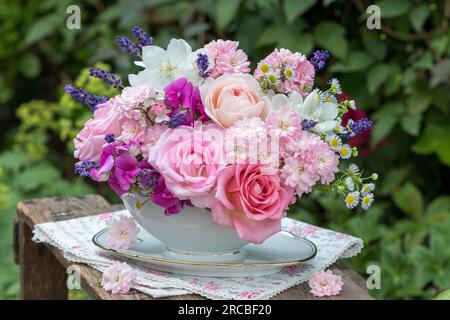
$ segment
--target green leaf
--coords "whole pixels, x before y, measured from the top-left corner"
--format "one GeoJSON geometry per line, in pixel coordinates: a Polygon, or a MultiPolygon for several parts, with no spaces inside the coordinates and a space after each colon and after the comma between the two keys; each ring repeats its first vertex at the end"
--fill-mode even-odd
{"type": "Polygon", "coordinates": [[[66,26],[64,25],[65,21],[59,14],[55,13],[56,14],[50,14],[39,19],[35,23],[29,27],[25,38],[23,42],[23,46],[26,47],[31,45],[35,43],[55,31],[58,27],[65,28],[66,26]]]}
{"type": "Polygon", "coordinates": [[[403,15],[410,9],[411,3],[410,1],[406,0],[382,0],[374,3],[380,7],[381,15],[382,18],[390,18],[397,17],[403,15]]]}
{"type": "Polygon", "coordinates": [[[335,22],[329,21],[324,21],[317,26],[314,31],[314,39],[317,44],[325,49],[330,50],[331,54],[341,59],[345,59],[347,55],[348,48],[348,44],[347,40],[345,36],[346,32],[345,28],[339,24],[335,22]]]}
{"type": "Polygon", "coordinates": [[[0,156],[0,167],[4,167],[5,169],[10,170],[14,172],[18,172],[21,167],[26,165],[30,160],[28,156],[24,153],[20,152],[4,151],[0,156]]]}
{"type": "Polygon", "coordinates": [[[289,49],[292,51],[296,52],[300,52],[306,55],[310,54],[312,50],[314,45],[314,41],[312,36],[313,35],[309,34],[304,33],[306,34],[297,34],[287,37],[282,37],[277,43],[279,48],[280,47],[281,47],[289,49]]]}
{"type": "Polygon", "coordinates": [[[429,203],[426,210],[426,215],[429,216],[439,215],[440,216],[449,216],[450,214],[450,196],[439,196],[429,203]]]}
{"type": "Polygon", "coordinates": [[[438,294],[433,300],[450,300],[450,289],[448,289],[438,294]]]}
{"type": "Polygon", "coordinates": [[[383,60],[386,56],[387,51],[387,47],[385,43],[378,38],[376,34],[371,30],[367,30],[369,31],[364,32],[362,40],[363,40],[364,47],[366,51],[379,61],[383,60]]]}
{"type": "Polygon", "coordinates": [[[425,22],[426,21],[430,14],[429,5],[427,4],[423,4],[416,7],[411,10],[409,16],[410,22],[414,30],[417,32],[421,31],[425,22]]]}
{"type": "Polygon", "coordinates": [[[406,115],[402,117],[400,123],[403,130],[407,133],[413,136],[417,136],[418,135],[420,131],[420,127],[422,119],[422,115],[420,114],[417,114],[413,115],[406,115]]]}
{"type": "Polygon", "coordinates": [[[416,186],[408,182],[401,188],[393,192],[393,200],[397,207],[405,213],[418,220],[421,218],[423,211],[424,204],[423,203],[423,199],[421,193],[416,186]]]}
{"type": "Polygon", "coordinates": [[[30,78],[34,78],[38,76],[41,70],[41,63],[39,59],[35,54],[31,53],[27,53],[22,57],[20,61],[19,68],[21,72],[25,77],[30,78]]]}
{"type": "Polygon", "coordinates": [[[408,111],[410,115],[420,115],[427,110],[430,105],[432,99],[430,95],[426,92],[415,90],[411,96],[407,98],[407,103],[408,111]]]}
{"type": "Polygon", "coordinates": [[[450,59],[442,59],[434,66],[433,67],[431,71],[432,74],[430,82],[430,87],[433,88],[437,87],[438,85],[450,82],[450,59]]]}
{"type": "Polygon", "coordinates": [[[372,57],[366,53],[361,51],[356,51],[350,53],[345,63],[341,62],[342,63],[336,63],[333,68],[335,72],[343,72],[348,73],[361,71],[369,67],[374,61],[372,57]]]}
{"type": "Polygon", "coordinates": [[[393,190],[397,188],[401,185],[408,175],[411,169],[410,167],[400,167],[402,168],[398,168],[392,169],[383,177],[380,192],[382,195],[386,195],[390,194],[393,190]]]}
{"type": "Polygon", "coordinates": [[[52,166],[47,164],[43,163],[30,168],[25,170],[22,174],[18,176],[14,182],[17,187],[25,192],[33,190],[39,187],[42,187],[46,184],[50,184],[60,178],[60,174],[58,170],[52,166]]]}
{"type": "Polygon", "coordinates": [[[237,12],[241,2],[241,0],[218,0],[217,4],[216,13],[216,25],[220,32],[224,32],[226,28],[235,16],[237,12]]]}
{"type": "Polygon", "coordinates": [[[297,17],[301,15],[314,5],[316,2],[316,0],[304,0],[300,1],[296,0],[284,0],[283,3],[283,7],[287,20],[288,23],[292,23],[297,17]]]}
{"type": "Polygon", "coordinates": [[[385,64],[378,64],[370,70],[369,71],[367,75],[367,85],[369,93],[371,94],[375,93],[380,86],[390,77],[392,70],[392,69],[389,65],[385,64]]]}
{"type": "Polygon", "coordinates": [[[433,67],[433,60],[432,55],[430,51],[426,51],[413,65],[414,68],[419,69],[431,70],[433,67]]]}
{"type": "Polygon", "coordinates": [[[447,123],[429,123],[426,127],[424,131],[420,136],[416,143],[412,146],[412,150],[417,153],[426,155],[427,154],[436,153],[440,161],[445,165],[450,166],[450,128],[447,123]]]}
{"type": "Polygon", "coordinates": [[[384,118],[376,121],[373,128],[372,133],[372,142],[371,140],[372,145],[375,145],[382,140],[388,136],[398,121],[398,120],[397,116],[396,118],[384,118]]]}

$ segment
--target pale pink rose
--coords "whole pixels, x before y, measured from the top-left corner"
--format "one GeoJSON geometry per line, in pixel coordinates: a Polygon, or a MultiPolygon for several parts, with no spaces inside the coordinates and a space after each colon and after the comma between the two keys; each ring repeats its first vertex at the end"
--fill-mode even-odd
{"type": "Polygon", "coordinates": [[[74,140],[75,149],[74,156],[81,160],[87,160],[98,161],[102,152],[102,148],[106,144],[105,135],[112,134],[116,137],[120,136],[122,131],[122,126],[124,122],[125,118],[122,113],[118,110],[115,99],[111,99],[106,102],[97,106],[97,108],[93,115],[93,118],[87,121],[83,129],[79,132],[74,140]]]}
{"type": "Polygon", "coordinates": [[[338,275],[334,275],[330,270],[326,271],[317,271],[312,274],[308,283],[311,289],[310,293],[311,292],[314,296],[319,297],[332,296],[339,295],[341,291],[343,284],[342,276],[338,275]]]}
{"type": "Polygon", "coordinates": [[[228,166],[220,172],[217,184],[216,199],[218,200],[212,208],[212,218],[215,223],[219,225],[235,228],[238,235],[242,240],[246,240],[255,243],[261,243],[269,237],[281,230],[281,219],[286,215],[286,211],[293,196],[293,190],[282,185],[280,179],[278,170],[269,165],[255,164],[238,164],[228,166]]]}
{"type": "Polygon", "coordinates": [[[126,115],[130,117],[135,119],[130,112],[136,109],[139,109],[143,107],[148,107],[154,102],[157,97],[156,93],[150,86],[140,85],[141,86],[128,87],[124,88],[120,96],[117,97],[117,102],[120,107],[125,111],[126,115]]]}
{"type": "Polygon", "coordinates": [[[109,245],[115,248],[122,249],[127,249],[136,242],[137,236],[139,232],[139,228],[133,218],[125,216],[121,216],[112,220],[108,224],[107,241],[109,245]]]}
{"type": "Polygon", "coordinates": [[[255,78],[248,74],[227,74],[215,79],[208,79],[200,88],[200,92],[203,104],[205,109],[205,113],[216,123],[224,127],[231,127],[235,122],[244,118],[258,117],[265,119],[269,110],[269,100],[266,96],[261,96],[259,92],[259,85],[255,78]]]}
{"type": "Polygon", "coordinates": [[[136,273],[133,268],[124,262],[119,262],[115,261],[114,264],[104,271],[102,278],[102,286],[106,291],[110,291],[114,294],[123,293],[127,293],[131,288],[136,278],[136,273]]]}
{"type": "Polygon", "coordinates": [[[219,172],[225,165],[225,158],[223,144],[223,135],[221,127],[214,124],[202,125],[201,122],[196,122],[195,127],[185,126],[181,126],[174,129],[168,129],[160,138],[153,147],[149,149],[148,161],[153,167],[159,171],[164,178],[167,189],[178,198],[182,200],[190,200],[194,206],[203,208],[209,207],[215,202],[214,195],[214,190],[219,172]]]}
{"type": "Polygon", "coordinates": [[[141,138],[145,133],[146,126],[141,121],[135,120],[130,120],[132,119],[124,121],[124,122],[122,126],[122,132],[118,139],[127,142],[131,140],[135,140],[137,141],[141,140],[141,138]]]}
{"type": "Polygon", "coordinates": [[[148,159],[148,152],[149,150],[158,140],[169,127],[167,125],[161,124],[157,124],[155,125],[147,128],[142,138],[141,145],[141,153],[145,161],[148,159]]]}

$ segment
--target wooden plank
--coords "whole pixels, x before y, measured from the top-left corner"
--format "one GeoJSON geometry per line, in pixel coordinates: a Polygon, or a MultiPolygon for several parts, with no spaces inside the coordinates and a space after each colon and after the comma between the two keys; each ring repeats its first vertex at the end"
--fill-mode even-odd
{"type": "MultiPolygon", "coordinates": [[[[124,207],[120,205],[111,206],[103,197],[96,195],[87,195],[89,196],[60,198],[48,198],[24,201],[19,203],[17,209],[19,222],[23,222],[32,229],[35,224],[63,220],[105,212],[114,211],[124,207]]],[[[123,295],[119,294],[113,295],[103,290],[99,284],[101,277],[101,273],[86,265],[74,264],[79,268],[81,275],[81,285],[93,298],[109,300],[108,299],[128,300],[131,299],[152,299],[151,297],[134,291],[128,294],[123,295]]],[[[344,279],[344,286],[340,295],[336,297],[326,298],[321,299],[372,299],[367,291],[364,279],[352,270],[339,263],[332,267],[333,272],[342,275],[344,279]]],[[[316,298],[309,294],[309,288],[307,283],[303,283],[292,288],[274,297],[274,299],[298,299],[315,300],[316,298]]],[[[38,244],[46,249],[65,270],[69,265],[74,265],[65,259],[60,251],[54,247],[44,244],[38,244]]],[[[205,299],[201,296],[192,294],[168,298],[175,300],[194,300],[205,299]]]]}

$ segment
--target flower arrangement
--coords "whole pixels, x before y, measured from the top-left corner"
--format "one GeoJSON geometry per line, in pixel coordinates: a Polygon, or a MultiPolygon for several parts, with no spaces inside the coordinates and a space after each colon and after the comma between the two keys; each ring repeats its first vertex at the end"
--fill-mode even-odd
{"type": "Polygon", "coordinates": [[[366,118],[341,122],[347,111],[356,109],[354,101],[338,97],[343,93],[339,81],[333,77],[324,91],[314,87],[314,78],[317,71],[324,68],[329,55],[328,51],[317,51],[308,59],[305,55],[285,49],[276,49],[258,64],[252,73],[247,56],[236,41],[215,40],[194,52],[185,40],[172,39],[166,49],[153,45],[153,39],[137,27],[132,29],[137,42],[120,36],[117,41],[122,48],[141,60],[134,63],[143,70],[128,76],[129,86],[125,86],[121,77],[98,68],[92,68],[90,74],[121,90],[121,94],[111,98],[95,96],[83,89],[68,85],[64,88],[73,98],[89,107],[94,114],[75,138],[76,173],[99,182],[106,182],[119,196],[136,191],[161,208],[161,214],[169,215],[182,214],[183,205],[208,209],[215,224],[234,228],[241,239],[258,244],[280,230],[281,221],[290,206],[317,187],[342,194],[347,207],[352,209],[359,205],[368,210],[374,199],[373,194],[375,174],[365,177],[355,164],[344,166],[340,162],[358,155],[357,149],[344,142],[369,130],[373,123],[366,118]]]}

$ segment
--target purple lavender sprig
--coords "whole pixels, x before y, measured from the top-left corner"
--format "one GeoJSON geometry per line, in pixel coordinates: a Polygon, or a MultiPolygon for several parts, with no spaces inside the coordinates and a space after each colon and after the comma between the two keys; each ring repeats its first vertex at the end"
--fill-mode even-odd
{"type": "Polygon", "coordinates": [[[73,99],[82,104],[87,105],[93,113],[96,109],[98,104],[104,103],[109,99],[105,96],[99,97],[88,92],[84,89],[82,88],[78,88],[70,84],[69,84],[64,87],[65,92],[71,95],[73,99]]]}
{"type": "Polygon", "coordinates": [[[179,113],[174,115],[170,118],[170,119],[168,123],[169,127],[174,128],[178,127],[179,126],[183,123],[185,119],[183,115],[184,114],[179,113]]]}
{"type": "Polygon", "coordinates": [[[107,143],[111,143],[115,142],[115,139],[114,134],[106,134],[104,138],[107,143]]]}
{"type": "Polygon", "coordinates": [[[107,84],[115,88],[123,87],[122,86],[122,79],[118,76],[115,74],[105,70],[97,67],[94,67],[89,69],[89,75],[91,76],[102,80],[107,84]]]}
{"type": "Polygon", "coordinates": [[[347,125],[347,126],[350,130],[346,129],[344,130],[343,135],[346,139],[349,139],[354,137],[366,131],[371,129],[373,125],[373,122],[367,118],[363,118],[356,121],[350,120],[349,121],[347,125]]]}
{"type": "Polygon", "coordinates": [[[303,121],[302,119],[302,129],[309,130],[307,129],[312,129],[314,127],[318,124],[318,122],[313,120],[304,119],[303,121]]]}
{"type": "Polygon", "coordinates": [[[117,37],[116,41],[121,48],[125,51],[132,54],[137,57],[141,56],[140,55],[140,51],[138,47],[128,38],[123,36],[118,36],[120,37],[117,37]]]}
{"type": "Polygon", "coordinates": [[[147,35],[147,33],[143,31],[140,27],[134,26],[131,30],[134,35],[139,42],[139,47],[141,47],[153,45],[153,39],[152,37],[147,35]]]}
{"type": "Polygon", "coordinates": [[[99,162],[88,160],[83,160],[85,161],[80,161],[76,163],[74,167],[76,175],[77,174],[83,177],[89,177],[90,175],[90,170],[93,168],[97,168],[99,164],[97,163],[99,162]]]}
{"type": "Polygon", "coordinates": [[[199,53],[195,61],[197,65],[199,72],[199,76],[204,78],[208,77],[208,73],[207,71],[209,64],[208,58],[207,54],[199,53]]]}
{"type": "Polygon", "coordinates": [[[312,53],[312,58],[310,58],[310,61],[313,65],[316,71],[320,70],[324,68],[326,64],[326,62],[330,57],[330,55],[328,51],[326,50],[317,50],[312,53]]]}

